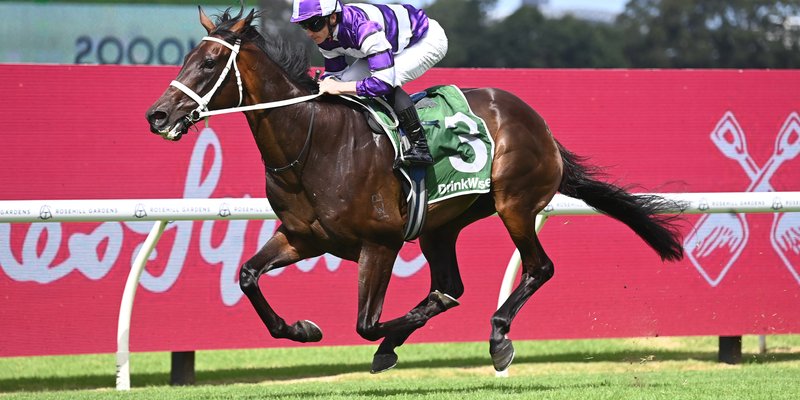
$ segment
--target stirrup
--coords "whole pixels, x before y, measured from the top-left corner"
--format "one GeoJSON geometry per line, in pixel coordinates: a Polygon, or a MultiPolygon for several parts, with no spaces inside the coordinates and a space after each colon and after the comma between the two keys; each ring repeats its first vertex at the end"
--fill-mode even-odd
{"type": "Polygon", "coordinates": [[[411,167],[415,166],[426,167],[430,166],[435,163],[429,155],[428,158],[418,158],[419,155],[415,155],[413,154],[409,155],[403,154],[403,156],[394,160],[393,169],[399,169],[407,167],[411,167]]]}
{"type": "Polygon", "coordinates": [[[410,165],[415,166],[429,166],[435,164],[431,156],[426,154],[405,154],[404,157],[405,161],[410,165]]]}

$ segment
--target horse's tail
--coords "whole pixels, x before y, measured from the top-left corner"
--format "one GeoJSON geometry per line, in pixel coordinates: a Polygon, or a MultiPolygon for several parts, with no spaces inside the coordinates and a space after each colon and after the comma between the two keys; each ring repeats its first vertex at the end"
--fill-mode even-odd
{"type": "Polygon", "coordinates": [[[596,179],[597,175],[602,175],[598,169],[585,163],[586,159],[569,152],[559,143],[558,145],[563,163],[563,175],[559,190],[562,194],[582,200],[590,206],[626,224],[661,256],[662,260],[680,260],[684,255],[677,224],[680,219],[679,215],[664,214],[681,208],[679,203],[655,195],[636,195],[629,193],[623,188],[596,179]]]}

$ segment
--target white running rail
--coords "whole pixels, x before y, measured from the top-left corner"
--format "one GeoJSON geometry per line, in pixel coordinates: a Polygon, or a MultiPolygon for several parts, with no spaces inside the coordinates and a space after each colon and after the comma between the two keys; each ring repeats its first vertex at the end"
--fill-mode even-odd
{"type": "Polygon", "coordinates": [[[134,260],[126,282],[121,302],[118,320],[116,364],[116,390],[130,390],[129,338],[132,309],[136,292],[141,274],[152,251],[155,247],[169,221],[184,220],[231,220],[276,219],[277,217],[266,199],[262,198],[230,198],[228,199],[152,199],[130,200],[46,200],[24,201],[0,201],[0,223],[61,222],[150,221],[155,221],[154,225],[134,260]]]}

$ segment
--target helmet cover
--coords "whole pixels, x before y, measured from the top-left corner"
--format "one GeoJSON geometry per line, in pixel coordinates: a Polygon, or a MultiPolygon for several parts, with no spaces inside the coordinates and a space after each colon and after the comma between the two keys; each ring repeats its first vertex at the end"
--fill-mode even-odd
{"type": "Polygon", "coordinates": [[[327,16],[339,11],[341,11],[341,3],[337,0],[293,0],[293,9],[290,21],[294,23],[306,20],[314,17],[327,16]]]}

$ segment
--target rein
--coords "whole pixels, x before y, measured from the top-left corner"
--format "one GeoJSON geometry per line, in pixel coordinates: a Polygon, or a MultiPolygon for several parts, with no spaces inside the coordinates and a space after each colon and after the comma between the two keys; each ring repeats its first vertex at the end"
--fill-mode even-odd
{"type": "Polygon", "coordinates": [[[173,80],[170,85],[178,89],[198,103],[198,107],[190,113],[187,117],[190,123],[195,123],[201,119],[216,115],[265,109],[276,108],[300,103],[314,99],[322,95],[322,93],[315,94],[277,101],[257,104],[248,106],[241,106],[243,99],[243,86],[239,69],[236,61],[241,45],[241,39],[237,39],[234,45],[215,37],[206,36],[201,40],[206,41],[212,41],[223,45],[231,50],[231,54],[227,62],[225,67],[214,86],[205,96],[200,96],[190,88],[180,82],[173,80]],[[232,65],[235,70],[239,95],[239,102],[236,107],[217,110],[208,110],[208,104],[230,71],[232,65]]]}
{"type": "Polygon", "coordinates": [[[274,174],[283,172],[292,168],[296,165],[300,163],[300,161],[303,156],[308,150],[310,146],[310,141],[312,134],[312,129],[314,121],[315,115],[315,108],[312,108],[311,118],[307,132],[307,136],[303,147],[295,160],[285,166],[276,168],[270,167],[265,164],[265,168],[270,172],[274,174]]]}

